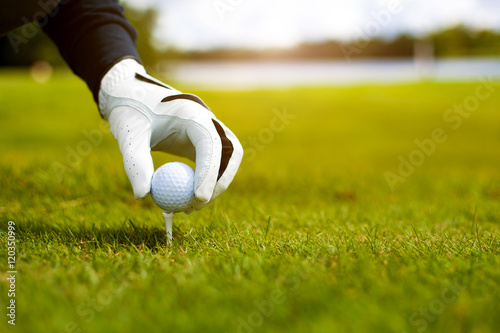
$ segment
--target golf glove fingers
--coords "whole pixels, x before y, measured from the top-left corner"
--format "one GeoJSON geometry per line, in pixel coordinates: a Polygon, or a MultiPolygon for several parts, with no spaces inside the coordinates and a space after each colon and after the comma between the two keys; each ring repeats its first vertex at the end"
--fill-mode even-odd
{"type": "Polygon", "coordinates": [[[154,168],[150,153],[151,149],[186,157],[196,162],[195,177],[195,201],[186,213],[203,208],[221,194],[229,186],[237,171],[243,155],[243,149],[237,138],[223,123],[219,121],[201,99],[191,94],[185,94],[155,79],[147,74],[143,66],[132,59],[125,59],[113,66],[102,79],[99,95],[99,108],[103,117],[109,121],[111,131],[118,142],[123,158],[125,170],[133,188],[135,198],[140,200],[149,195],[154,168]]]}

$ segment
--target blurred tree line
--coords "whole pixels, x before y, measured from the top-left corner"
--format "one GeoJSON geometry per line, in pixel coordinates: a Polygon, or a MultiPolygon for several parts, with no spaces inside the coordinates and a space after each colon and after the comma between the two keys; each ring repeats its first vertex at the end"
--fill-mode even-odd
{"type": "Polygon", "coordinates": [[[445,57],[458,56],[462,57],[483,56],[500,56],[500,32],[486,30],[478,31],[461,25],[434,32],[426,36],[417,37],[410,35],[404,34],[392,39],[386,39],[378,37],[354,40],[349,42],[329,41],[317,43],[304,43],[293,48],[289,49],[247,50],[237,49],[224,49],[207,51],[193,52],[177,55],[181,58],[195,60],[238,59],[286,59],[290,60],[305,59],[333,59],[390,58],[404,58],[413,57],[415,53],[415,47],[423,42],[432,45],[435,57],[445,57]]]}
{"type": "MultiPolygon", "coordinates": [[[[139,35],[138,42],[138,51],[145,65],[149,67],[155,66],[159,61],[172,59],[183,60],[257,60],[286,59],[290,60],[303,59],[340,59],[408,57],[413,57],[416,43],[423,40],[434,46],[434,53],[435,57],[460,56],[500,56],[500,32],[487,30],[477,31],[462,25],[457,26],[438,31],[423,37],[417,37],[410,35],[401,35],[393,39],[371,38],[355,40],[345,43],[334,41],[327,41],[319,43],[304,43],[290,49],[274,49],[260,50],[238,49],[223,49],[203,51],[183,52],[173,49],[159,50],[154,47],[153,31],[157,20],[157,15],[154,9],[140,10],[128,7],[126,11],[127,17],[137,30],[139,35]]],[[[44,60],[55,66],[65,66],[55,46],[35,23],[15,30],[11,34],[0,38],[0,66],[29,66],[39,60],[44,60]],[[26,40],[18,39],[14,37],[26,35],[22,29],[30,31],[30,38],[26,40]]]]}

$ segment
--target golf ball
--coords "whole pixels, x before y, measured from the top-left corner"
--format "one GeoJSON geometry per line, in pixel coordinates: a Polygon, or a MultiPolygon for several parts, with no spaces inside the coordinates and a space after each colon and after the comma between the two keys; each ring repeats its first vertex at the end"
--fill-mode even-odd
{"type": "Polygon", "coordinates": [[[151,192],[154,202],[161,208],[170,213],[182,212],[190,206],[194,198],[194,170],[189,166],[183,163],[177,162],[172,162],[163,165],[155,171],[152,179],[151,192]]]}

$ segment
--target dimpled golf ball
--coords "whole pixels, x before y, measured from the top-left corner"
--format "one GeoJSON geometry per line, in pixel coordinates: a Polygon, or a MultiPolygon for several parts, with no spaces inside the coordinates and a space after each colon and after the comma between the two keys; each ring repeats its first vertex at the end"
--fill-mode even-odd
{"type": "Polygon", "coordinates": [[[190,206],[194,198],[194,170],[189,166],[183,163],[177,162],[173,162],[165,164],[156,170],[153,176],[151,190],[153,200],[158,206],[167,212],[172,213],[182,212],[190,206]]]}

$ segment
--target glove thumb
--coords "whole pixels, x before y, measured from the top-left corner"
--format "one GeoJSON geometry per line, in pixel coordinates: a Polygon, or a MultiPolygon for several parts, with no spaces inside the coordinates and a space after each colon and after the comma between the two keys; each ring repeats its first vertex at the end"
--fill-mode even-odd
{"type": "Polygon", "coordinates": [[[150,146],[151,124],[148,118],[144,115],[128,107],[123,106],[115,108],[110,114],[109,119],[110,129],[118,143],[122,155],[125,170],[133,189],[134,195],[137,200],[142,200],[149,194],[151,186],[151,182],[154,171],[153,161],[150,152],[150,146]]]}

